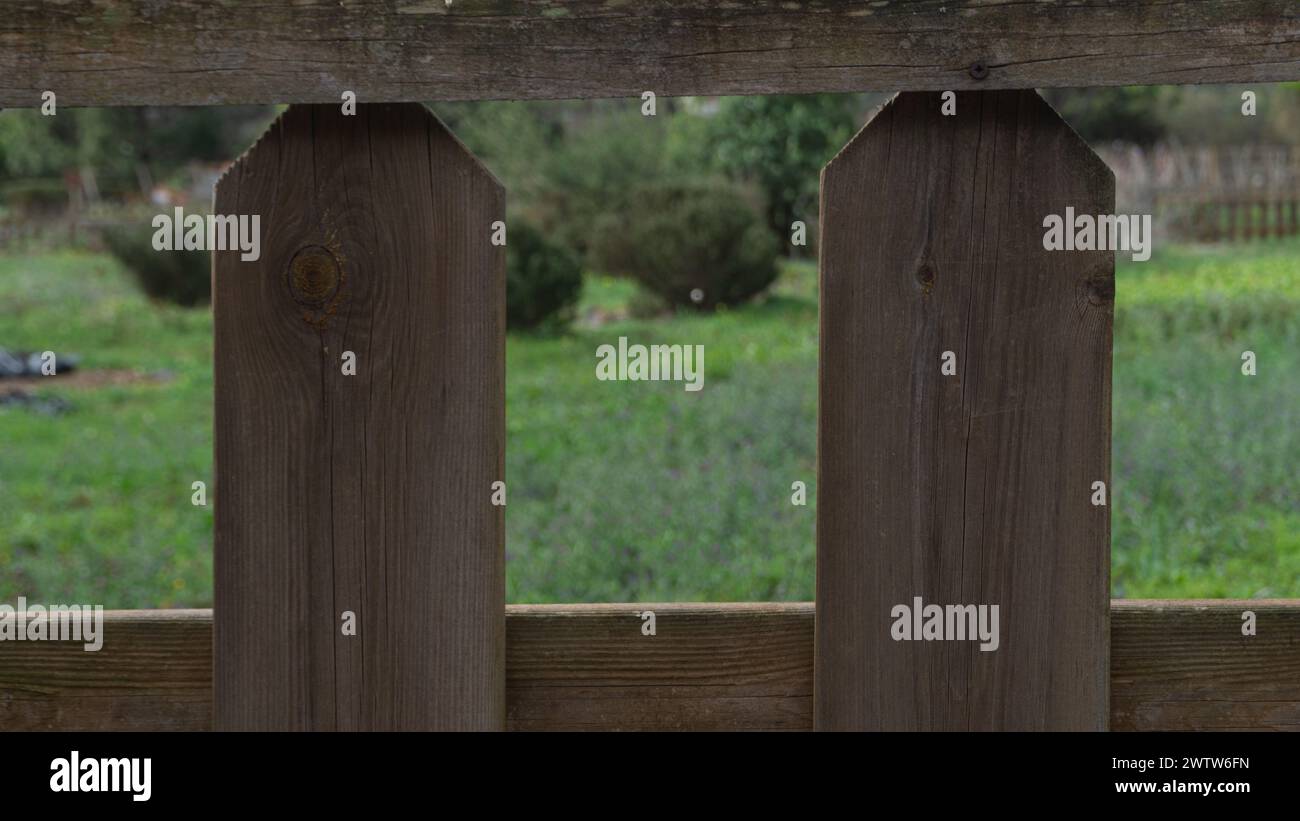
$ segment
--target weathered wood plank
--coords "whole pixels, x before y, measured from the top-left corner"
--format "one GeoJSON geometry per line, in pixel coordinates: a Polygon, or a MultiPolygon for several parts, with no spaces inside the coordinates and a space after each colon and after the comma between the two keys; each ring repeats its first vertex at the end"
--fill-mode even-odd
{"type": "Polygon", "coordinates": [[[1034,91],[958,93],[955,116],[944,116],[938,93],[904,93],[885,106],[822,172],[821,299],[817,553],[816,723],[819,729],[1104,729],[1106,721],[1109,507],[1090,504],[1093,481],[1109,483],[1111,330],[1114,258],[1108,251],[1048,252],[1042,244],[1045,215],[1110,214],[1114,209],[1114,175],[1034,91]],[[921,609],[952,606],[998,607],[999,637],[986,653],[970,631],[959,641],[900,640],[892,633],[896,607],[907,607],[906,625],[919,624],[921,609]]]}
{"type": "Polygon", "coordinates": [[[807,729],[812,681],[811,606],[803,604],[660,604],[648,605],[512,606],[508,620],[508,674],[509,728],[516,730],[573,729],[679,730],[702,729],[790,730],[807,729]],[[637,613],[647,609],[656,613],[657,635],[643,636],[637,613]]]}
{"type": "Polygon", "coordinates": [[[1113,728],[1134,730],[1195,729],[1220,730],[1300,730],[1300,615],[1293,601],[1162,601],[1116,600],[1111,607],[1111,705],[1113,728]],[[1255,613],[1255,636],[1243,635],[1243,612],[1255,613]]]}
{"type": "MultiPolygon", "coordinates": [[[[742,729],[807,730],[812,728],[813,605],[806,603],[777,604],[513,605],[506,608],[509,730],[742,729]],[[656,610],[657,636],[642,636],[637,611],[656,610]]],[[[1300,601],[1116,601],[1111,602],[1111,730],[1300,730],[1300,601]],[[1241,637],[1241,613],[1249,609],[1257,613],[1257,636],[1241,637]]],[[[0,641],[0,730],[206,730],[212,727],[211,611],[120,611],[107,613],[103,650],[89,654],[73,643],[0,641]]]]}
{"type": "Polygon", "coordinates": [[[86,652],[80,642],[0,641],[0,730],[122,730],[163,731],[208,730],[213,727],[212,610],[151,610],[104,612],[103,645],[98,652],[86,652]]]}
{"type": "Polygon", "coordinates": [[[390,0],[270,0],[253,4],[216,0],[9,0],[0,16],[0,106],[35,107],[43,90],[54,90],[63,106],[337,102],[346,88],[367,102],[482,99],[633,97],[648,89],[664,96],[996,88],[1300,80],[1300,6],[1291,0],[1110,0],[1104,4],[1057,0],[989,4],[956,0],[819,0],[815,2],[686,0],[390,0]]]}
{"type": "Polygon", "coordinates": [[[504,723],[504,509],[491,504],[491,486],[504,472],[504,254],[490,242],[492,222],[504,218],[504,191],[427,110],[417,104],[359,106],[355,116],[343,116],[336,106],[292,106],[216,186],[216,213],[261,215],[261,259],[242,262],[239,250],[214,252],[216,726],[223,729],[499,729],[504,723]],[[355,614],[356,635],[343,635],[343,612],[355,614]],[[355,355],[355,374],[344,373],[344,352],[355,355]]]}

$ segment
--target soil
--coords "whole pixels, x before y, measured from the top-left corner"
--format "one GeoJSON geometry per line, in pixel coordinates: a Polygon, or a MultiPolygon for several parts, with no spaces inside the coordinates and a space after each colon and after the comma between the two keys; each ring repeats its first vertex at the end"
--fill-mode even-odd
{"type": "Polygon", "coordinates": [[[160,383],[170,381],[173,375],[165,371],[150,373],[126,369],[111,369],[89,370],[79,369],[71,372],[49,376],[25,376],[0,379],[0,395],[23,394],[35,389],[51,388],[70,389],[94,389],[116,385],[125,385],[143,383],[160,383]]]}

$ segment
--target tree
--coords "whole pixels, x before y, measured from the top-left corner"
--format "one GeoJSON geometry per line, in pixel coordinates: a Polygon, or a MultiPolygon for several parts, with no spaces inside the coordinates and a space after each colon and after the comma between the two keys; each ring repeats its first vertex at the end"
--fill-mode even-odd
{"type": "Polygon", "coordinates": [[[704,131],[705,150],[712,167],[732,178],[754,182],[766,196],[766,219],[770,228],[784,240],[794,220],[815,217],[820,170],[851,137],[857,121],[858,99],[852,95],[821,94],[817,95],[779,95],[723,98],[704,131]]]}

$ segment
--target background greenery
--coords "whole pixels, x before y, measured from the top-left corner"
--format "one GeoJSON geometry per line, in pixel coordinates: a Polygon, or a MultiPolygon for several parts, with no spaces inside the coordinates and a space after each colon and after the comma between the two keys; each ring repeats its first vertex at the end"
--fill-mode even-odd
{"type": "MultiPolygon", "coordinates": [[[[809,599],[813,593],[817,320],[815,266],[793,261],[764,300],[731,311],[620,319],[551,336],[511,334],[507,348],[508,585],[510,601],[710,600],[809,599]],[[689,341],[706,347],[706,389],[690,394],[674,383],[598,383],[594,378],[594,348],[622,334],[647,343],[689,341]],[[809,506],[790,505],[790,483],[797,479],[809,484],[809,506]]],[[[1300,244],[1288,242],[1217,249],[1171,249],[1143,264],[1119,263],[1114,366],[1113,590],[1116,596],[1171,597],[1300,596],[1300,279],[1294,272],[1300,244]],[[1239,373],[1243,349],[1258,353],[1259,376],[1239,373]]],[[[211,509],[190,506],[190,482],[211,479],[211,325],[208,311],[149,303],[112,258],[80,251],[0,257],[0,337],[25,346],[82,352],[85,367],[164,371],[171,379],[83,390],[45,388],[72,401],[72,411],[51,418],[20,407],[0,408],[0,599],[92,600],[113,607],[203,606],[211,603],[211,509]]],[[[618,316],[636,294],[626,280],[589,276],[579,313],[618,316]]]]}
{"type": "MultiPolygon", "coordinates": [[[[508,187],[513,236],[540,240],[512,245],[510,286],[518,320],[507,344],[507,550],[510,601],[719,600],[807,600],[813,594],[817,327],[815,231],[818,172],[883,97],[876,95],[660,100],[657,118],[641,117],[638,101],[445,104],[435,110],[508,187]],[[679,383],[601,383],[594,378],[595,348],[622,335],[644,342],[704,344],[706,389],[687,393],[679,383]],[[674,236],[676,251],[640,273],[643,283],[604,275],[598,226],[630,225],[648,189],[728,190],[727,209],[659,208],[657,232],[625,232],[623,258],[648,263],[658,233],[674,236]],[[779,250],[778,280],[757,295],[677,311],[645,284],[672,279],[674,294],[703,282],[714,288],[765,280],[779,250]],[[728,270],[708,256],[720,244],[743,241],[745,263],[728,270]],[[788,224],[806,220],[810,246],[791,248],[788,224]],[[791,482],[808,483],[808,507],[790,505],[791,482]]],[[[151,278],[130,253],[105,254],[93,243],[80,249],[0,248],[0,347],[80,353],[82,374],[113,376],[90,388],[59,379],[30,389],[71,403],[68,411],[48,416],[33,405],[0,403],[0,599],[89,601],[112,607],[210,606],[212,510],[190,505],[191,482],[211,481],[212,337],[209,310],[148,299],[138,289],[151,278]]],[[[1217,247],[1163,247],[1148,264],[1119,261],[1114,360],[1113,593],[1133,597],[1300,596],[1300,241],[1217,247]],[[1248,348],[1259,356],[1259,376],[1242,376],[1239,356],[1248,348]]],[[[50,119],[30,112],[0,112],[0,220],[61,203],[68,169],[92,169],[101,195],[123,214],[148,213],[146,181],[184,186],[190,162],[232,159],[277,112],[255,108],[70,110],[50,119]]],[[[1300,83],[1269,86],[1256,121],[1238,116],[1241,87],[1063,90],[1047,96],[1090,141],[1293,142],[1300,137],[1300,83]]],[[[180,266],[164,273],[186,287],[194,275],[180,266]]]]}

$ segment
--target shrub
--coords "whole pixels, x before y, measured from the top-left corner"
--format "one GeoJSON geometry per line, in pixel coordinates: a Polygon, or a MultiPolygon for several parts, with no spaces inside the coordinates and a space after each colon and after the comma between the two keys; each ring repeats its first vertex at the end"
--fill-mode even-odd
{"type": "MultiPolygon", "coordinates": [[[[765,219],[778,241],[789,237],[793,220],[802,220],[811,227],[817,216],[820,169],[851,139],[859,118],[859,100],[854,95],[836,94],[774,95],[721,98],[715,116],[700,119],[699,133],[689,138],[697,151],[702,150],[708,167],[731,180],[748,181],[760,187],[766,199],[765,219]]],[[[677,129],[690,124],[690,118],[676,117],[672,126],[677,129]]]]}
{"type": "Polygon", "coordinates": [[[587,253],[593,222],[608,210],[610,191],[622,191],[667,171],[662,148],[669,129],[667,114],[675,100],[661,99],[662,116],[647,118],[639,114],[639,106],[628,107],[625,100],[449,103],[436,104],[436,110],[447,124],[484,164],[491,168],[509,192],[512,214],[526,219],[549,238],[583,257],[587,253]]]}
{"type": "Polygon", "coordinates": [[[509,328],[522,329],[562,325],[571,319],[572,310],[582,291],[582,268],[577,256],[564,246],[548,241],[541,232],[527,222],[513,222],[507,230],[507,324],[509,328]]]}
{"type": "Polygon", "coordinates": [[[104,244],[111,254],[134,275],[144,292],[150,297],[189,307],[209,302],[211,281],[210,257],[208,252],[188,250],[157,251],[152,246],[153,228],[142,230],[132,227],[114,227],[103,230],[104,244]]]}
{"type": "Polygon", "coordinates": [[[672,170],[664,165],[663,148],[667,127],[667,117],[648,118],[624,106],[622,110],[600,109],[579,128],[572,129],[557,146],[539,161],[539,188],[526,205],[540,227],[568,247],[585,256],[595,238],[592,228],[609,210],[611,192],[629,191],[672,170]]]}
{"type": "Polygon", "coordinates": [[[608,273],[630,277],[671,305],[713,310],[720,305],[739,305],[766,289],[777,278],[778,241],[772,236],[759,212],[734,185],[715,181],[662,183],[632,190],[623,208],[599,221],[593,241],[593,263],[608,273]]]}

